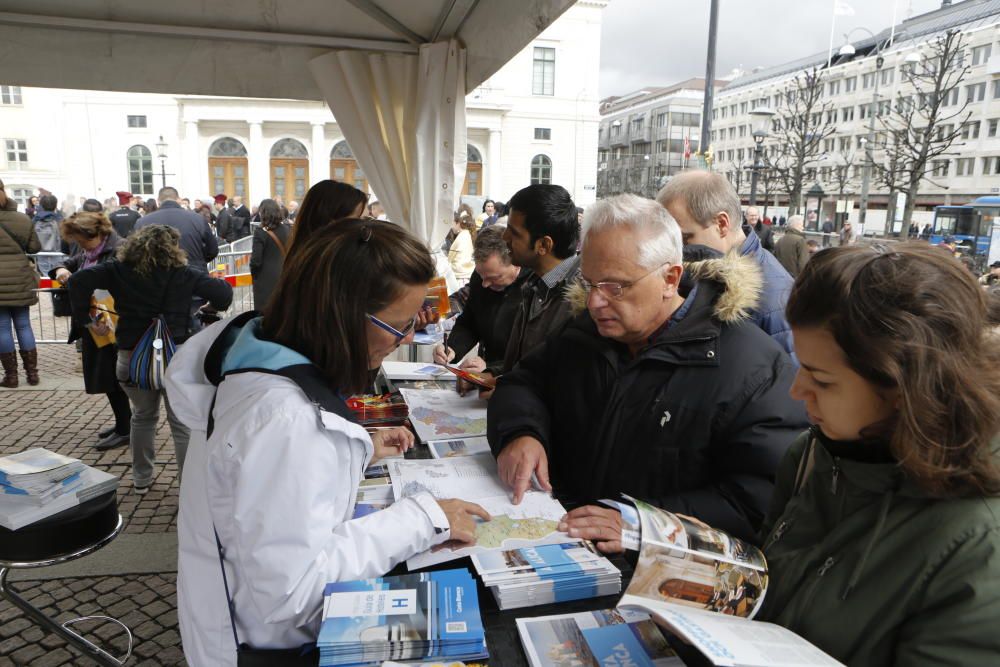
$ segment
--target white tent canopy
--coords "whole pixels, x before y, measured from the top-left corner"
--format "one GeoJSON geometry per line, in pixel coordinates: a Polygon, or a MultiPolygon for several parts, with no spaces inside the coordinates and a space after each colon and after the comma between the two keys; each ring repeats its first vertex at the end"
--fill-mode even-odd
{"type": "Polygon", "coordinates": [[[443,234],[441,222],[449,220],[465,165],[464,93],[486,80],[573,4],[574,0],[267,0],[255,2],[236,0],[174,0],[168,3],[149,3],[136,0],[5,0],[0,15],[1,82],[10,85],[162,93],[326,100],[377,194],[385,201],[387,213],[433,245],[443,234]]]}

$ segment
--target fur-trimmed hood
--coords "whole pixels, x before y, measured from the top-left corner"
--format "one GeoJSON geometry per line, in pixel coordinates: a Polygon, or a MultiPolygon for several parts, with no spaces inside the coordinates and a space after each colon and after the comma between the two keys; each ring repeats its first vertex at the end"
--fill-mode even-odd
{"type": "MultiPolygon", "coordinates": [[[[751,318],[753,310],[757,307],[763,287],[763,279],[760,267],[752,258],[740,255],[736,252],[731,252],[721,257],[685,263],[684,268],[690,275],[693,281],[708,281],[718,283],[722,288],[714,305],[714,315],[721,323],[734,324],[751,318]]],[[[565,297],[572,305],[574,315],[586,309],[587,293],[580,282],[576,281],[567,287],[565,297]]]]}

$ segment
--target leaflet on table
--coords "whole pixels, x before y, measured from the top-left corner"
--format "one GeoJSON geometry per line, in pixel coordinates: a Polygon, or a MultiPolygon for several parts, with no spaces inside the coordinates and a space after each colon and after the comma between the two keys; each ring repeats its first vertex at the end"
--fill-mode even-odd
{"type": "Polygon", "coordinates": [[[434,441],[427,443],[431,454],[433,458],[449,458],[474,455],[481,453],[489,453],[491,452],[487,438],[483,437],[468,438],[451,440],[444,440],[434,441]]]}
{"type": "Polygon", "coordinates": [[[83,486],[82,475],[82,470],[70,475],[62,480],[54,482],[41,491],[29,491],[22,488],[0,483],[0,494],[6,498],[38,506],[42,506],[63,495],[77,490],[83,486]]]}
{"type": "Polygon", "coordinates": [[[390,474],[395,500],[426,491],[438,499],[457,498],[479,504],[491,514],[492,520],[487,522],[477,521],[475,546],[455,550],[447,549],[419,554],[407,561],[408,567],[416,569],[495,548],[527,546],[578,541],[558,531],[558,524],[566,509],[548,494],[536,491],[528,491],[519,505],[512,504],[508,491],[499,480],[495,461],[489,453],[464,457],[423,460],[395,460],[390,462],[390,474]]]}
{"type": "Polygon", "coordinates": [[[516,619],[518,630],[530,667],[623,667],[627,665],[638,667],[683,667],[684,663],[675,653],[661,632],[645,613],[628,610],[604,610],[599,611],[516,619]]]}
{"type": "Polygon", "coordinates": [[[0,484],[12,486],[24,490],[42,492],[50,485],[84,469],[85,465],[81,461],[41,448],[34,448],[0,458],[0,484]]]}
{"type": "Polygon", "coordinates": [[[391,659],[420,659],[432,657],[476,658],[485,656],[485,641],[475,581],[466,569],[442,571],[327,584],[324,593],[323,618],[317,644],[321,654],[321,664],[365,663],[391,659]]]}
{"type": "Polygon", "coordinates": [[[0,525],[10,530],[15,530],[46,518],[60,512],[117,489],[119,480],[116,476],[103,471],[85,466],[84,470],[80,473],[81,485],[75,489],[61,495],[44,504],[39,505],[16,496],[0,496],[0,525]]]}
{"type": "Polygon", "coordinates": [[[415,381],[431,379],[454,382],[457,378],[440,365],[416,362],[390,361],[383,361],[382,368],[386,377],[391,380],[415,381]]]}
{"type": "Polygon", "coordinates": [[[408,406],[410,422],[422,442],[482,436],[486,436],[487,424],[487,415],[486,404],[474,391],[462,396],[453,390],[415,389],[400,388],[400,393],[408,406]]]}
{"type": "Polygon", "coordinates": [[[483,389],[492,390],[496,388],[496,382],[495,378],[488,377],[476,372],[461,368],[451,364],[440,367],[448,372],[452,373],[456,378],[460,378],[483,389]]]}
{"type": "Polygon", "coordinates": [[[714,665],[749,667],[796,664],[803,667],[840,664],[792,632],[773,625],[749,620],[760,610],[767,589],[768,575],[766,561],[759,549],[693,518],[671,513],[630,498],[640,517],[642,538],[638,561],[631,581],[618,607],[635,607],[654,615],[679,636],[699,649],[714,665]]]}

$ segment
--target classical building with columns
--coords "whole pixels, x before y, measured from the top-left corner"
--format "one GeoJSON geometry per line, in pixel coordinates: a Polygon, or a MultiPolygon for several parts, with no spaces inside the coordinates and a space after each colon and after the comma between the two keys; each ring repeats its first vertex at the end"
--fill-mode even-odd
{"type": "MultiPolygon", "coordinates": [[[[216,194],[241,195],[251,203],[270,196],[299,200],[312,183],[330,177],[367,188],[368,182],[326,103],[310,101],[106,92],[4,86],[0,75],[0,176],[12,196],[22,202],[44,188],[62,199],[92,197],[105,200],[121,189],[151,198],[164,181],[177,187],[185,198],[204,200],[216,194]]],[[[602,12],[607,0],[580,0],[493,76],[467,95],[468,168],[462,194],[505,200],[529,183],[557,183],[567,188],[581,207],[595,200],[597,168],[599,50],[602,12]]]]}

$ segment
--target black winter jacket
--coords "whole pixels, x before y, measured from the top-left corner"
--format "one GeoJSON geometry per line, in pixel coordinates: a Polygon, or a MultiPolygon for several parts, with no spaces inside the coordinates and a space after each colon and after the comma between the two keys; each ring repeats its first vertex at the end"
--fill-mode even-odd
{"type": "Polygon", "coordinates": [[[501,367],[514,320],[521,305],[522,285],[532,274],[529,269],[522,268],[516,280],[502,291],[497,291],[483,287],[481,278],[477,272],[473,273],[468,285],[469,291],[465,307],[457,319],[449,336],[448,345],[455,351],[456,361],[462,358],[478,343],[480,347],[479,356],[490,366],[501,367]]]}
{"type": "Polygon", "coordinates": [[[116,260],[93,266],[74,273],[68,282],[75,326],[85,326],[90,323],[89,312],[90,295],[97,289],[107,289],[113,297],[119,318],[116,333],[118,349],[132,350],[156,315],[163,313],[172,337],[177,344],[184,342],[190,335],[192,296],[199,296],[221,311],[228,308],[232,300],[232,288],[224,280],[213,278],[188,266],[143,276],[126,264],[116,260]]]}
{"type": "Polygon", "coordinates": [[[177,202],[168,200],[163,202],[158,210],[143,217],[135,224],[135,231],[154,224],[172,226],[181,233],[180,246],[187,254],[189,266],[203,273],[208,273],[207,263],[213,260],[219,253],[218,242],[209,225],[200,214],[183,209],[177,202]]]}
{"type": "Polygon", "coordinates": [[[771,501],[776,469],[790,443],[807,425],[804,408],[787,395],[796,371],[788,355],[747,317],[761,289],[760,271],[750,259],[729,255],[697,265],[699,280],[686,313],[632,360],[625,346],[600,336],[588,313],[579,313],[563,332],[526,356],[514,370],[502,377],[488,407],[489,440],[495,455],[516,436],[535,435],[546,447],[550,475],[556,490],[577,499],[616,498],[621,491],[674,512],[691,515],[741,538],[753,541],[771,501]]]}

